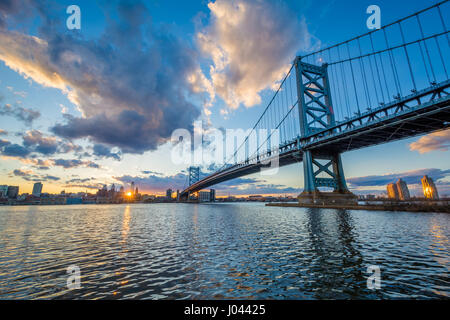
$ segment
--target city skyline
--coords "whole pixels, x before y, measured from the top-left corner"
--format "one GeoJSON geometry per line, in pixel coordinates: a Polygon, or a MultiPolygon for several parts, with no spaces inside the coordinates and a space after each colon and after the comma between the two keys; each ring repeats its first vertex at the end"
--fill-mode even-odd
{"type": "MultiPolygon", "coordinates": [[[[282,38],[296,39],[287,45],[280,39],[260,39],[255,30],[259,23],[227,2],[220,1],[192,4],[176,3],[184,9],[174,13],[170,5],[126,1],[107,6],[86,1],[78,1],[83,17],[81,30],[71,32],[65,28],[65,8],[72,3],[62,1],[56,5],[28,7],[21,16],[17,7],[2,9],[0,17],[0,139],[0,185],[19,185],[22,193],[31,193],[34,182],[42,181],[50,193],[94,191],[104,185],[138,183],[143,193],[164,194],[167,189],[183,189],[187,182],[186,167],[168,162],[170,130],[190,127],[195,119],[201,119],[210,128],[248,128],[273,94],[272,85],[282,78],[284,68],[291,62],[296,54],[303,54],[367,31],[365,23],[368,0],[349,7],[336,1],[312,6],[312,1],[280,1],[281,6],[274,8],[269,1],[260,1],[253,9],[283,31],[282,38]],[[266,49],[255,45],[233,57],[236,42],[226,40],[238,38],[239,30],[247,30],[248,41],[257,40],[268,44],[266,49]],[[149,39],[160,39],[153,48],[141,48],[131,56],[125,38],[132,45],[150,46],[149,39]],[[238,27],[229,29],[225,19],[231,14],[241,14],[238,27]],[[244,71],[250,75],[237,82],[227,70],[244,71]],[[132,24],[135,19],[150,29],[150,35],[144,35],[142,28],[132,24]],[[133,66],[140,61],[143,73],[136,75],[133,66]],[[224,78],[230,84],[224,88],[215,80],[224,78]],[[260,59],[252,59],[262,50],[266,50],[260,59]],[[262,71],[261,77],[255,81],[253,74],[262,71]],[[282,20],[283,14],[289,14],[290,22],[282,20]],[[165,54],[168,47],[173,49],[173,56],[165,54]],[[187,62],[187,67],[179,64],[179,57],[187,62]],[[41,18],[37,23],[34,19],[38,10],[41,18]],[[111,46],[122,46],[114,52],[111,46]],[[57,46],[54,39],[61,39],[57,46]]],[[[343,154],[344,169],[350,189],[357,194],[384,193],[387,184],[401,178],[410,185],[412,195],[421,194],[420,178],[426,175],[431,176],[443,196],[450,194],[449,140],[450,131],[443,131],[413,138],[343,154]]],[[[303,187],[302,164],[281,168],[277,176],[267,177],[257,174],[216,185],[218,195],[281,194],[299,195],[303,187]]],[[[430,5],[425,1],[412,1],[406,6],[381,0],[383,25],[430,5]]],[[[254,2],[241,0],[236,2],[252,7],[254,2]]]]}

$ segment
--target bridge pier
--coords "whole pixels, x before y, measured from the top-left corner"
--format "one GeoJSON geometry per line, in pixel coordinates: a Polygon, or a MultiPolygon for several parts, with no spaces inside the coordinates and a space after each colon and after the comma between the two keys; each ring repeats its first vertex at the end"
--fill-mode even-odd
{"type": "Polygon", "coordinates": [[[304,175],[305,186],[304,190],[298,197],[299,203],[310,204],[357,204],[357,197],[348,190],[346,183],[340,154],[331,154],[327,156],[319,155],[314,155],[312,151],[306,150],[303,155],[304,175]],[[323,192],[319,191],[318,187],[323,187],[334,188],[333,192],[323,192]],[[319,177],[320,174],[327,176],[325,177],[319,177]]]}

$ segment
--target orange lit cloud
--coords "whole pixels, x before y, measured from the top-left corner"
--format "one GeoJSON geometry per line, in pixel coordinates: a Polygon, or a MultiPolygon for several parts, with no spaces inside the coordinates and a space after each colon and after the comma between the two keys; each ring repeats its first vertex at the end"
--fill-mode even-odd
{"type": "Polygon", "coordinates": [[[218,0],[208,4],[211,17],[208,25],[197,33],[197,42],[201,51],[213,61],[209,71],[211,82],[210,86],[205,84],[205,78],[199,77],[195,78],[197,84],[202,83],[205,91],[210,93],[210,97],[220,96],[230,109],[237,109],[242,102],[247,108],[261,103],[260,91],[270,88],[273,83],[279,81],[288,69],[298,50],[307,50],[311,45],[311,38],[305,21],[294,14],[283,3],[264,0],[260,1],[238,0],[229,1],[218,0]],[[211,86],[213,87],[215,94],[211,93],[211,86]]]}
{"type": "Polygon", "coordinates": [[[433,151],[448,151],[450,146],[450,130],[434,132],[425,136],[421,137],[418,141],[414,142],[409,145],[411,151],[417,151],[422,154],[433,151]]]}

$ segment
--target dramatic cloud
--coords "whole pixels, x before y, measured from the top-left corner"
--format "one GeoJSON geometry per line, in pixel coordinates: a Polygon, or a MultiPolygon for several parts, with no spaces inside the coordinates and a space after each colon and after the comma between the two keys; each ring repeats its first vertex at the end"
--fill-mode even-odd
{"type": "Polygon", "coordinates": [[[374,175],[361,177],[349,178],[347,180],[351,188],[364,187],[375,187],[379,186],[385,187],[387,184],[395,182],[400,178],[404,180],[407,184],[421,184],[420,180],[424,175],[428,175],[430,177],[435,181],[437,181],[446,177],[450,176],[450,170],[444,170],[432,168],[428,169],[415,170],[399,173],[395,173],[383,175],[374,175]]]}
{"type": "Polygon", "coordinates": [[[108,158],[112,158],[116,160],[120,161],[120,154],[116,153],[112,153],[110,148],[104,145],[99,144],[95,144],[93,147],[93,153],[95,156],[108,158]]]}
{"type": "Polygon", "coordinates": [[[3,116],[10,116],[14,117],[18,120],[23,122],[28,125],[31,125],[34,120],[40,117],[40,113],[41,112],[30,109],[24,108],[20,106],[14,106],[14,107],[9,104],[5,104],[4,106],[0,106],[0,115],[3,116]]]}
{"type": "Polygon", "coordinates": [[[72,151],[79,152],[83,149],[82,148],[70,142],[66,142],[53,136],[46,136],[38,130],[32,130],[26,132],[22,137],[24,146],[33,151],[46,155],[52,155],[56,153],[62,153],[66,154],[72,151]]]}
{"type": "MultiPolygon", "coordinates": [[[[281,1],[257,0],[218,0],[208,4],[210,11],[210,19],[209,24],[198,32],[197,37],[198,45],[205,55],[211,59],[213,63],[210,68],[210,76],[213,89],[217,95],[221,97],[231,109],[237,109],[241,103],[248,107],[259,104],[261,100],[259,92],[270,87],[282,78],[294,58],[297,51],[306,50],[311,47],[311,39],[305,20],[301,19],[281,1]]],[[[191,80],[199,88],[207,81],[198,75],[191,80]]],[[[207,85],[203,85],[205,91],[210,92],[211,88],[207,85]]],[[[215,95],[210,93],[211,97],[215,95]]]]}
{"type": "Polygon", "coordinates": [[[411,143],[409,147],[411,151],[417,151],[422,154],[433,151],[448,151],[450,146],[450,130],[434,132],[425,136],[421,137],[418,141],[411,143]]]}
{"type": "MultiPolygon", "coordinates": [[[[37,38],[4,28],[0,30],[0,58],[7,66],[42,85],[62,90],[81,112],[83,117],[66,116],[66,122],[53,127],[53,131],[62,137],[72,139],[88,137],[95,142],[121,148],[122,152],[139,153],[155,149],[158,145],[167,141],[174,129],[181,128],[192,129],[192,123],[201,112],[187,99],[191,92],[189,77],[199,69],[195,52],[188,43],[174,36],[169,26],[157,28],[151,25],[151,18],[147,9],[143,4],[120,1],[117,7],[117,19],[107,19],[107,26],[103,35],[97,40],[86,40],[76,33],[67,33],[63,27],[56,29],[50,5],[41,11],[43,24],[37,38]]],[[[116,13],[108,12],[108,16],[115,16],[116,13]]],[[[62,27],[64,22],[60,21],[62,27]]]]}

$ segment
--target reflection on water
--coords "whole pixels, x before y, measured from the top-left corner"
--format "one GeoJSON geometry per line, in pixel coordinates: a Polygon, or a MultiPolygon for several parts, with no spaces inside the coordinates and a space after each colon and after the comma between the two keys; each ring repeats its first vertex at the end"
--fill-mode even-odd
{"type": "Polygon", "coordinates": [[[287,299],[450,298],[449,270],[450,262],[449,244],[450,216],[446,214],[376,212],[266,207],[261,204],[165,204],[137,205],[50,206],[46,207],[0,207],[0,299],[38,298],[43,299],[96,299],[107,298],[130,299],[287,299]],[[71,264],[81,268],[81,290],[67,290],[66,283],[68,275],[66,271],[71,264]],[[381,290],[373,291],[366,288],[369,265],[378,265],[381,269],[381,290]]]}

